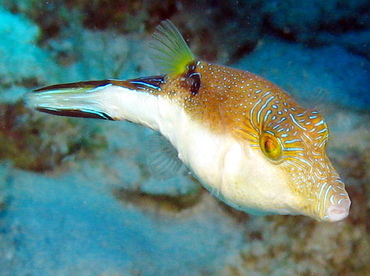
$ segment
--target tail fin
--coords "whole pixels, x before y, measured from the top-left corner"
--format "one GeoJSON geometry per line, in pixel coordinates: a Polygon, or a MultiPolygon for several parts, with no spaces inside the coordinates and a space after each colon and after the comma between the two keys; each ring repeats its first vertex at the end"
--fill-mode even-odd
{"type": "Polygon", "coordinates": [[[62,84],[48,86],[25,94],[24,99],[26,106],[44,112],[56,115],[73,117],[94,118],[109,120],[126,120],[143,124],[155,115],[149,111],[156,107],[156,102],[151,107],[151,102],[147,100],[147,96],[153,96],[156,100],[156,97],[161,90],[161,86],[165,81],[165,76],[153,76],[149,77],[126,80],[125,81],[113,80],[92,81],[62,84]]]}
{"type": "Polygon", "coordinates": [[[111,81],[107,80],[102,81],[93,81],[72,83],[48,86],[41,88],[29,93],[26,93],[24,99],[27,106],[43,112],[61,116],[92,118],[96,118],[108,120],[116,120],[110,116],[112,115],[107,114],[100,98],[102,94],[100,92],[113,85],[111,81]]]}

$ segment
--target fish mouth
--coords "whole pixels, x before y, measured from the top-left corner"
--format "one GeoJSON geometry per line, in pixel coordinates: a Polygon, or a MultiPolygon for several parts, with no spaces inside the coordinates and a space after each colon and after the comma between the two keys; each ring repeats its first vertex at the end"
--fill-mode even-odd
{"type": "Polygon", "coordinates": [[[344,219],[348,216],[350,207],[351,205],[351,201],[348,199],[344,199],[342,200],[336,204],[332,204],[328,206],[327,213],[325,217],[327,221],[332,222],[336,222],[344,219]]]}

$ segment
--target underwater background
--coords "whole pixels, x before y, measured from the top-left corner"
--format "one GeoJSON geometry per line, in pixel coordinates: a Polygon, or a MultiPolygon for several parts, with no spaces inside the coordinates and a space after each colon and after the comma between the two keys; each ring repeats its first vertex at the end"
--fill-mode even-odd
{"type": "Polygon", "coordinates": [[[0,0],[0,275],[281,275],[370,275],[370,2],[366,0],[296,0],[202,1],[88,0],[0,0]],[[352,204],[349,218],[337,223],[324,223],[300,216],[274,216],[256,217],[232,209],[209,194],[185,168],[175,177],[165,180],[155,179],[146,161],[146,154],[153,149],[145,141],[153,134],[151,130],[129,123],[58,117],[32,111],[24,107],[21,97],[24,93],[41,86],[67,82],[111,78],[122,79],[159,74],[147,45],[154,28],[164,19],[171,19],[185,37],[192,49],[201,59],[257,73],[281,86],[297,99],[303,106],[317,108],[324,114],[331,132],[327,153],[345,182],[352,204]]]}

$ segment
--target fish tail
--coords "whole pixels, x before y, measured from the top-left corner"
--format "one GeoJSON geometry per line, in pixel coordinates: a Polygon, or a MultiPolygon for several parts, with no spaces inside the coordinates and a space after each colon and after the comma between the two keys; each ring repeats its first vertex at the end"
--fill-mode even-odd
{"type": "Polygon", "coordinates": [[[102,92],[111,86],[112,86],[112,82],[108,80],[104,81],[95,81],[81,82],[49,86],[38,89],[25,94],[24,100],[27,107],[33,108],[39,111],[61,116],[92,118],[96,118],[108,120],[115,120],[111,114],[107,113],[107,99],[101,99],[105,97],[102,92]]]}
{"type": "Polygon", "coordinates": [[[30,108],[43,112],[61,116],[91,118],[109,120],[125,120],[140,124],[157,130],[158,118],[162,115],[158,106],[158,95],[165,80],[165,76],[160,75],[155,76],[125,80],[124,81],[116,80],[109,80],[81,82],[53,85],[44,87],[25,94],[24,99],[25,105],[30,108]]]}

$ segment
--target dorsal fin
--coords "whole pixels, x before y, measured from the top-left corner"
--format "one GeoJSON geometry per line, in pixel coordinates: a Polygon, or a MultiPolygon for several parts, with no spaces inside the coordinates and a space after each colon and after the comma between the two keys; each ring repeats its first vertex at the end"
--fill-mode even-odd
{"type": "Polygon", "coordinates": [[[182,36],[178,30],[171,21],[165,20],[158,26],[156,32],[153,33],[154,40],[150,46],[157,51],[154,55],[155,58],[163,69],[163,73],[167,74],[171,77],[179,75],[183,73],[187,69],[187,65],[195,61],[195,57],[182,36]]]}

